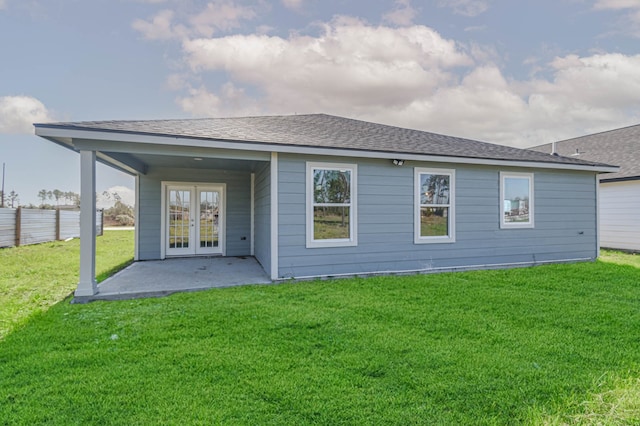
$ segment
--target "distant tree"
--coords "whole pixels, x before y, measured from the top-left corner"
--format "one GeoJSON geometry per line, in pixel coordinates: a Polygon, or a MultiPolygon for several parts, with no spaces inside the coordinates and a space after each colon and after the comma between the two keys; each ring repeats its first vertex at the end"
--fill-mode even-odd
{"type": "Polygon", "coordinates": [[[19,205],[19,195],[13,190],[9,193],[8,198],[8,200],[11,206],[12,209],[13,207],[14,209],[15,205],[19,205]]]}
{"type": "Polygon", "coordinates": [[[41,208],[44,208],[45,202],[47,198],[48,194],[48,191],[45,189],[43,189],[38,192],[38,198],[40,198],[41,202],[41,208]]]}
{"type": "Polygon", "coordinates": [[[59,206],[59,202],[61,198],[62,198],[64,193],[61,191],[57,189],[54,189],[52,192],[53,198],[54,198],[56,202],[56,206],[59,206]]]}
{"type": "Polygon", "coordinates": [[[109,193],[105,190],[102,194],[107,200],[115,200],[114,206],[104,211],[105,216],[109,218],[114,222],[116,222],[121,225],[131,226],[135,223],[133,207],[125,204],[122,200],[122,198],[117,192],[109,193]]]}

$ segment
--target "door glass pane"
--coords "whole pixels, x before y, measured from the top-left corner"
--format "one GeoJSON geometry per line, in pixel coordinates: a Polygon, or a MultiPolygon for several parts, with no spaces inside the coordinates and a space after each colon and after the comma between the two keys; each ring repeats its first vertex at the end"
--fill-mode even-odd
{"type": "Polygon", "coordinates": [[[169,190],[169,248],[189,248],[190,216],[190,198],[191,192],[188,190],[169,190]]]}
{"type": "Polygon", "coordinates": [[[219,211],[220,195],[218,191],[200,191],[200,216],[199,220],[200,232],[200,239],[199,243],[201,248],[214,247],[218,247],[219,241],[219,211]]]}

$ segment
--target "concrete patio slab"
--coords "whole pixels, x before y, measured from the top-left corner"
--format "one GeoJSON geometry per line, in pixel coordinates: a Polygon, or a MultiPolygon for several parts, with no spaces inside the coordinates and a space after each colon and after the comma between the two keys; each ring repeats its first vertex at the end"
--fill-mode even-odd
{"type": "Polygon", "coordinates": [[[162,297],[173,293],[252,284],[271,284],[272,282],[254,257],[204,257],[178,258],[155,261],[144,261],[136,262],[99,284],[97,295],[82,297],[75,297],[72,303],[84,303],[96,300],[121,300],[146,297],[162,297]]]}

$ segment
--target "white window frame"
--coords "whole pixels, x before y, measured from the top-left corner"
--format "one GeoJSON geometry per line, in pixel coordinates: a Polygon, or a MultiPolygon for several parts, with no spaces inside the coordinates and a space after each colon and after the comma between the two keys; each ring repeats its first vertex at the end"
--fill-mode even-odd
{"type": "Polygon", "coordinates": [[[454,243],[456,234],[455,229],[455,169],[425,168],[420,168],[416,167],[414,170],[414,244],[445,243],[454,243]],[[450,180],[449,197],[449,204],[421,204],[421,182],[420,175],[427,174],[448,175],[450,180]],[[449,209],[448,216],[448,230],[449,232],[447,236],[421,236],[421,207],[446,207],[449,209]]]}
{"type": "Polygon", "coordinates": [[[335,247],[357,246],[357,164],[314,162],[306,162],[306,248],[335,247]],[[314,237],[314,171],[319,169],[326,170],[347,170],[351,172],[350,187],[350,203],[343,205],[349,207],[349,238],[316,240],[314,237]]]}
{"type": "Polygon", "coordinates": [[[499,208],[500,220],[500,229],[523,229],[534,228],[534,224],[535,212],[534,207],[535,203],[534,188],[534,173],[510,172],[500,172],[500,204],[499,208]],[[509,178],[528,179],[529,183],[529,222],[505,222],[504,208],[505,198],[505,179],[509,178]]]}

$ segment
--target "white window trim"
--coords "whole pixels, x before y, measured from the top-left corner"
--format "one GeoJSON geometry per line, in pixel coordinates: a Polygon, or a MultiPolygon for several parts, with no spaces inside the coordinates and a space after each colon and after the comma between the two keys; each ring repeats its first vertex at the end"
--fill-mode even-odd
{"type": "Polygon", "coordinates": [[[335,247],[357,246],[357,164],[314,162],[306,162],[306,248],[335,247]],[[336,170],[347,170],[351,172],[350,205],[350,215],[349,219],[350,229],[350,238],[346,239],[336,239],[314,240],[314,218],[313,211],[314,203],[313,172],[315,169],[336,170]]]}
{"type": "Polygon", "coordinates": [[[534,173],[508,172],[500,172],[500,204],[499,208],[500,222],[500,229],[527,229],[534,228],[534,224],[535,212],[534,208],[535,204],[534,185],[534,173]],[[520,223],[505,222],[504,218],[505,182],[505,178],[528,178],[529,182],[529,222],[518,222],[520,223]]]}
{"type": "Polygon", "coordinates": [[[443,243],[454,243],[456,234],[455,229],[455,169],[423,168],[416,167],[414,170],[414,244],[420,244],[443,243]],[[421,190],[420,174],[431,174],[448,175],[450,179],[449,209],[448,222],[449,236],[421,236],[421,198],[420,194],[421,190]]]}

